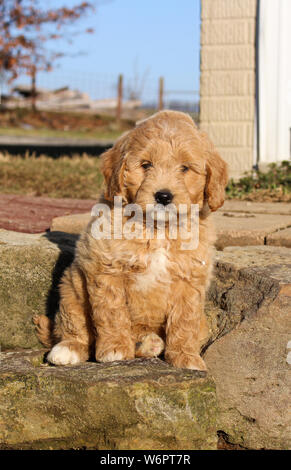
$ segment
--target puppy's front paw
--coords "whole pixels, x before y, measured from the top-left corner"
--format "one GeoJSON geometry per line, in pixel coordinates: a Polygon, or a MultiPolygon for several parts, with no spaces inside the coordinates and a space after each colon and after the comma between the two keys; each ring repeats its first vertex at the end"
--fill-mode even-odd
{"type": "Polygon", "coordinates": [[[76,364],[80,362],[80,357],[78,353],[67,346],[60,343],[54,346],[50,352],[47,357],[48,362],[49,362],[56,365],[69,365],[76,364]]]}
{"type": "Polygon", "coordinates": [[[197,354],[190,355],[180,352],[182,353],[172,353],[166,352],[165,357],[166,360],[175,367],[201,371],[207,371],[207,368],[205,363],[203,359],[197,354]]]}
{"type": "Polygon", "coordinates": [[[157,334],[153,333],[149,333],[142,338],[140,342],[136,344],[136,349],[135,356],[138,357],[156,357],[160,355],[164,349],[165,345],[164,342],[157,334]]]}

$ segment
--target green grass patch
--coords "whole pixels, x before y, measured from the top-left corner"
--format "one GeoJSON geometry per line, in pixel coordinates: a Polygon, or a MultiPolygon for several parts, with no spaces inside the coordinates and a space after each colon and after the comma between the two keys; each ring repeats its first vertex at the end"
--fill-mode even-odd
{"type": "Polygon", "coordinates": [[[237,181],[231,180],[228,185],[226,191],[228,199],[235,199],[259,201],[287,202],[291,202],[291,161],[283,161],[278,164],[273,163],[268,165],[267,171],[254,171],[247,173],[237,181]]]}

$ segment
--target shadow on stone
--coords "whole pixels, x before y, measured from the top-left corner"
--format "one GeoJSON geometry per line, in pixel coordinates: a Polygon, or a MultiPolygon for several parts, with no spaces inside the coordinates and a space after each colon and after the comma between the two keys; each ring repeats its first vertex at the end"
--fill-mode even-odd
{"type": "Polygon", "coordinates": [[[74,258],[76,244],[79,238],[79,235],[72,234],[68,234],[64,232],[59,232],[48,232],[44,235],[50,242],[56,244],[60,251],[60,253],[52,273],[52,279],[51,286],[49,290],[46,302],[46,314],[50,319],[54,320],[54,319],[59,307],[60,296],[59,293],[59,285],[65,270],[70,266],[74,258]]]}

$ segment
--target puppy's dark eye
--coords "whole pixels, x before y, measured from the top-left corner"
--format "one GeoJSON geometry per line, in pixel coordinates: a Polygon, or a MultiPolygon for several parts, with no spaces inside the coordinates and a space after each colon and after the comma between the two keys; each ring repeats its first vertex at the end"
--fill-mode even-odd
{"type": "Polygon", "coordinates": [[[181,170],[184,174],[185,173],[189,170],[189,167],[185,165],[184,164],[181,168],[181,170]]]}
{"type": "Polygon", "coordinates": [[[147,169],[153,166],[151,162],[144,162],[141,164],[142,168],[147,169]]]}

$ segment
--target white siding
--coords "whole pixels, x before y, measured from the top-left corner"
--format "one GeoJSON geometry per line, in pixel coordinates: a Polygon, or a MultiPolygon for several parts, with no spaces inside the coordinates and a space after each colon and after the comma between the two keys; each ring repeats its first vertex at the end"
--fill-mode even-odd
{"type": "Polygon", "coordinates": [[[260,163],[266,163],[290,159],[291,102],[291,0],[261,0],[260,7],[259,60],[259,95],[260,147],[260,163]]]}

